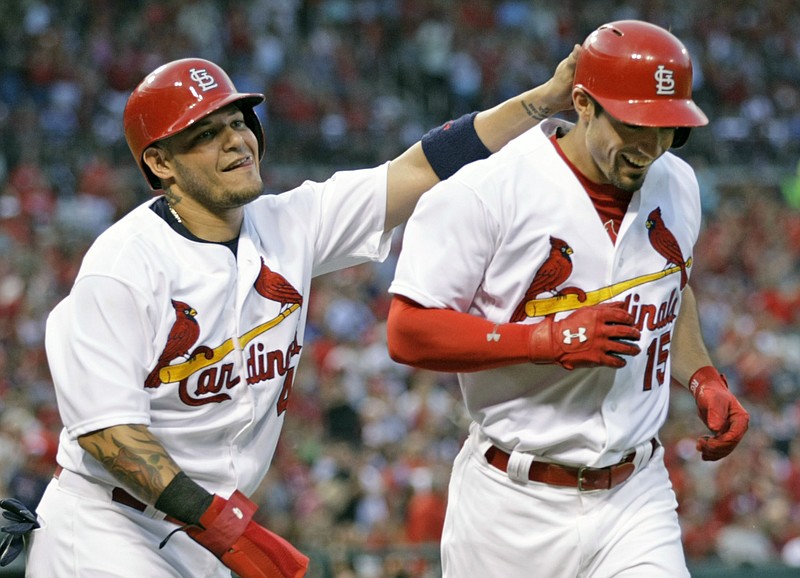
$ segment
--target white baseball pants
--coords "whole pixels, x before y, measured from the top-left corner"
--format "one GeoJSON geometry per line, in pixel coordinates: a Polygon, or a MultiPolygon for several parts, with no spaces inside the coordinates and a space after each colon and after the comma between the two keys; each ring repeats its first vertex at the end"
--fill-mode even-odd
{"type": "Polygon", "coordinates": [[[499,578],[688,578],[676,509],[677,503],[663,460],[664,448],[658,447],[652,458],[625,482],[613,489],[586,492],[534,482],[513,482],[506,473],[489,465],[482,452],[487,448],[478,439],[474,428],[455,461],[449,488],[449,496],[441,548],[444,578],[494,577],[499,578]]]}

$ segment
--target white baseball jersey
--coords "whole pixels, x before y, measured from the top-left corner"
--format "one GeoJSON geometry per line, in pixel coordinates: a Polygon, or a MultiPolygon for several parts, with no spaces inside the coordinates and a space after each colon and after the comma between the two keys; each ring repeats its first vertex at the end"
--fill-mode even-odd
{"type": "Polygon", "coordinates": [[[224,245],[191,240],[177,233],[144,203],[104,232],[87,252],[71,293],[56,307],[48,319],[46,345],[63,423],[58,460],[65,469],[114,485],[113,477],[78,446],[77,436],[120,424],[147,424],[185,473],[209,490],[227,497],[236,487],[246,494],[254,492],[269,467],[283,422],[294,373],[303,349],[308,294],[312,277],[369,260],[383,259],[388,253],[390,236],[384,232],[388,164],[372,169],[338,173],[324,183],[307,182],[288,193],[262,196],[246,206],[236,256],[224,245]]]}
{"type": "MultiPolygon", "coordinates": [[[[595,368],[568,371],[556,365],[524,364],[458,375],[469,414],[486,436],[505,449],[531,453],[561,463],[601,467],[618,462],[627,451],[654,437],[667,416],[670,377],[669,360],[670,340],[681,299],[682,275],[691,265],[692,250],[700,228],[699,189],[692,169],[677,157],[667,152],[652,165],[641,190],[634,194],[620,228],[616,244],[611,241],[588,194],[548,138],[563,121],[550,120],[522,135],[490,158],[469,165],[425,194],[408,224],[391,292],[403,295],[427,307],[447,308],[476,315],[497,323],[507,323],[521,303],[526,313],[523,323],[535,323],[552,314],[558,319],[579,307],[606,301],[624,301],[641,329],[640,354],[630,359],[623,369],[595,368]],[[525,301],[525,292],[550,253],[554,238],[571,247],[572,274],[556,288],[525,301]],[[651,233],[656,225],[672,233],[681,251],[670,260],[651,233]]],[[[562,336],[566,340],[583,338],[578,333],[562,336]]]]}

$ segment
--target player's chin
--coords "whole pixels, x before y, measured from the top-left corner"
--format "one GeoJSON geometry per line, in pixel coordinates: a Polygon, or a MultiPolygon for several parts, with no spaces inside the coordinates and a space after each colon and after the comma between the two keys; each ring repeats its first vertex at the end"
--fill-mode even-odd
{"type": "Polygon", "coordinates": [[[642,186],[644,181],[644,175],[635,178],[629,176],[629,177],[620,179],[618,183],[615,183],[618,188],[628,193],[634,193],[639,190],[642,186]]]}
{"type": "Polygon", "coordinates": [[[226,208],[237,208],[247,204],[259,197],[263,193],[264,187],[263,183],[259,179],[258,183],[254,183],[248,186],[233,189],[229,189],[225,195],[225,202],[226,208]]]}
{"type": "Polygon", "coordinates": [[[628,167],[618,168],[611,179],[613,185],[622,190],[629,193],[633,193],[637,191],[641,188],[646,176],[648,169],[635,169],[628,167]]]}

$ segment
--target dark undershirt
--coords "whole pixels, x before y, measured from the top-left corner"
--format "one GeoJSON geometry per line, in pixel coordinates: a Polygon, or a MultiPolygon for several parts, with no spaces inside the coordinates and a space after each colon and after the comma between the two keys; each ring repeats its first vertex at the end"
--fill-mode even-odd
{"type": "Polygon", "coordinates": [[[582,174],[578,168],[573,165],[563,152],[557,141],[557,135],[552,135],[550,139],[559,155],[573,172],[581,183],[593,203],[598,214],[612,242],[616,243],[617,236],[621,222],[624,217],[633,194],[623,190],[611,184],[598,184],[591,181],[582,174]]]}
{"type": "Polygon", "coordinates": [[[171,228],[183,237],[196,242],[218,244],[226,247],[231,250],[234,256],[237,256],[238,240],[238,234],[233,240],[222,242],[209,241],[200,238],[191,233],[183,224],[178,222],[174,215],[170,211],[165,197],[161,196],[149,208],[168,223],[171,228]]]}

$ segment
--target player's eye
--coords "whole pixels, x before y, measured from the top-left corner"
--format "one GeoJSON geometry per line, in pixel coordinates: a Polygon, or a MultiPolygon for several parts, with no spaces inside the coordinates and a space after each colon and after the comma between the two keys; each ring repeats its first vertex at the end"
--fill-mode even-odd
{"type": "Polygon", "coordinates": [[[629,131],[640,131],[646,129],[647,127],[620,122],[620,125],[625,129],[629,131]]]}

